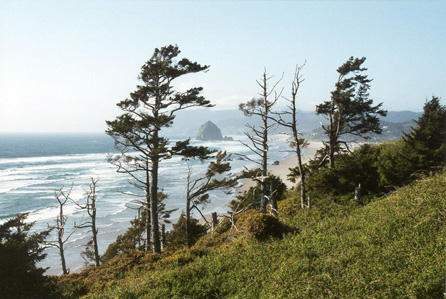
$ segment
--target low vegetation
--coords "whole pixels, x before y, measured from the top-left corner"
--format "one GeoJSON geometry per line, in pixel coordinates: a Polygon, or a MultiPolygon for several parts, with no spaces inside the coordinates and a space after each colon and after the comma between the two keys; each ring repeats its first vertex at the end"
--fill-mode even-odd
{"type": "Polygon", "coordinates": [[[190,248],[160,254],[145,254],[141,252],[127,252],[116,257],[100,268],[87,270],[80,274],[73,274],[59,278],[59,286],[68,298],[83,295],[93,298],[123,297],[128,298],[199,298],[232,297],[249,298],[260,297],[353,298],[440,298],[444,289],[444,266],[446,202],[446,173],[442,172],[413,183],[382,199],[376,199],[364,207],[353,203],[338,204],[327,200],[314,209],[297,209],[298,203],[293,196],[279,203],[280,218],[275,225],[270,225],[270,217],[252,210],[235,222],[235,227],[227,226],[227,231],[206,235],[190,248]],[[280,232],[280,227],[292,227],[294,231],[284,229],[280,232]]]}

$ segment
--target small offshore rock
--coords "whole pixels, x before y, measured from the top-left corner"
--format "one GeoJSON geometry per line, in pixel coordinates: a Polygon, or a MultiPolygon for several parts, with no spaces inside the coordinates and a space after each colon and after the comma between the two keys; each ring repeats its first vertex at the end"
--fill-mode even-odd
{"type": "Polygon", "coordinates": [[[215,124],[210,121],[205,122],[200,128],[196,137],[197,140],[206,141],[233,141],[233,138],[225,136],[225,137],[222,136],[221,131],[215,124]]]}

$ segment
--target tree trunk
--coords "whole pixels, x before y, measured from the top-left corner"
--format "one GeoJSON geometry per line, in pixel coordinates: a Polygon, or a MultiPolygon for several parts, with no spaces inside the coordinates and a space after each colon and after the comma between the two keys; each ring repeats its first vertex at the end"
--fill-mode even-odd
{"type": "Polygon", "coordinates": [[[271,209],[271,213],[274,217],[278,217],[278,210],[277,203],[274,192],[273,185],[271,182],[270,189],[270,195],[271,209]]]}
{"type": "MultiPolygon", "coordinates": [[[[160,238],[159,234],[158,213],[158,172],[159,162],[157,156],[152,161],[152,178],[150,202],[151,233],[152,245],[153,243],[152,252],[155,253],[161,253],[160,238]]],[[[158,138],[157,133],[155,138],[158,138]]]]}
{"type": "Polygon", "coordinates": [[[59,252],[61,260],[61,263],[63,274],[69,274],[69,273],[66,267],[66,263],[64,255],[64,245],[62,240],[62,236],[59,236],[58,240],[59,246],[59,252]]]}
{"type": "Polygon", "coordinates": [[[166,238],[165,229],[165,224],[162,224],[161,227],[161,241],[162,249],[166,248],[165,247],[166,238]]]}
{"type": "Polygon", "coordinates": [[[212,215],[212,225],[211,229],[213,232],[216,228],[218,224],[217,212],[216,214],[216,212],[212,212],[211,217],[212,215]]]}
{"type": "Polygon", "coordinates": [[[330,169],[334,168],[334,142],[333,142],[331,137],[330,136],[329,147],[329,167],[330,169]]]}
{"type": "Polygon", "coordinates": [[[359,205],[361,202],[361,186],[360,182],[356,188],[355,186],[354,199],[359,205]]]}
{"type": "Polygon", "coordinates": [[[297,122],[295,118],[295,107],[293,104],[293,127],[292,129],[293,133],[294,141],[296,144],[296,153],[298,160],[298,167],[300,175],[300,181],[301,193],[300,191],[301,197],[301,205],[302,209],[304,207],[305,197],[305,175],[302,161],[301,152],[301,148],[299,143],[299,139],[296,127],[297,126],[297,122]]]}
{"type": "Polygon", "coordinates": [[[149,163],[147,159],[146,162],[146,170],[145,168],[146,175],[146,202],[146,206],[144,207],[146,210],[145,217],[146,215],[146,229],[145,227],[146,232],[146,236],[145,251],[149,253],[150,247],[151,223],[150,210],[151,212],[150,205],[150,200],[151,202],[150,195],[150,180],[149,163]]]}
{"type": "Polygon", "coordinates": [[[98,231],[96,228],[96,221],[95,223],[96,217],[96,211],[94,206],[93,205],[92,228],[92,237],[93,245],[95,260],[95,266],[98,267],[99,267],[100,263],[100,258],[98,248],[97,235],[98,231]]]}
{"type": "Polygon", "coordinates": [[[59,219],[57,220],[58,238],[58,242],[59,254],[61,259],[61,263],[63,274],[68,274],[68,271],[66,267],[66,263],[64,253],[64,241],[63,243],[64,223],[63,205],[64,203],[59,202],[59,208],[60,210],[59,215],[59,219]]]}
{"type": "Polygon", "coordinates": [[[335,133],[334,127],[333,118],[332,114],[329,114],[329,126],[328,130],[329,146],[329,167],[330,169],[334,168],[334,159],[335,135],[334,137],[335,133]]]}
{"type": "Polygon", "coordinates": [[[187,247],[189,247],[191,246],[190,241],[190,201],[189,194],[187,194],[186,212],[185,218],[186,234],[186,243],[187,247]]]}
{"type": "MultiPolygon", "coordinates": [[[[266,86],[265,85],[264,92],[264,114],[262,118],[263,120],[263,129],[262,146],[263,150],[262,157],[262,175],[263,177],[261,183],[262,187],[261,192],[261,203],[260,212],[262,213],[266,213],[266,197],[265,199],[266,189],[267,164],[268,142],[267,118],[268,111],[268,107],[266,90],[266,86]]],[[[266,76],[265,73],[264,76],[266,76]]]]}

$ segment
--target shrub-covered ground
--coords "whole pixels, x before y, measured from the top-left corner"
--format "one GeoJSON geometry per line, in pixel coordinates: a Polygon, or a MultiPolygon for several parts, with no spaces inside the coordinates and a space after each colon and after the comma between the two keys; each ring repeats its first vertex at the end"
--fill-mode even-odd
{"type": "Polygon", "coordinates": [[[290,198],[280,202],[280,224],[276,225],[270,237],[261,241],[254,237],[258,235],[265,236],[264,226],[256,225],[256,221],[271,221],[248,213],[249,219],[241,219],[237,228],[241,233],[233,229],[220,234],[207,235],[191,248],[159,255],[135,253],[122,254],[98,269],[93,269],[59,278],[58,286],[65,291],[65,295],[75,297],[88,293],[87,297],[96,298],[118,297],[123,298],[229,298],[421,298],[441,298],[444,291],[445,272],[446,204],[446,173],[443,172],[401,188],[393,194],[383,199],[376,199],[364,207],[351,203],[338,204],[328,200],[313,209],[302,209],[290,198]],[[284,232],[282,236],[277,237],[280,230],[284,232]]]}

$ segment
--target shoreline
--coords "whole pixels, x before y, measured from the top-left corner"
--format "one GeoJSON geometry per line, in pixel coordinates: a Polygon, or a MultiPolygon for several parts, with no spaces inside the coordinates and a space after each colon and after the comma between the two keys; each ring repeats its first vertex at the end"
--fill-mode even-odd
{"type": "MultiPolygon", "coordinates": [[[[281,178],[281,179],[286,185],[288,190],[294,187],[299,183],[292,183],[286,178],[289,173],[289,168],[295,168],[298,164],[298,160],[297,156],[293,156],[285,158],[279,161],[279,165],[268,164],[268,172],[281,178]]],[[[302,163],[307,163],[324,144],[320,141],[311,141],[309,145],[304,149],[302,156],[302,163]]],[[[245,194],[243,192],[250,190],[248,189],[256,184],[252,179],[240,179],[241,183],[240,186],[236,187],[235,194],[236,196],[245,194]]],[[[201,216],[198,217],[200,225],[206,223],[201,216]]],[[[211,219],[211,214],[203,214],[209,222],[211,219]]],[[[229,204],[225,205],[229,208],[229,204]]]]}
{"type": "MultiPolygon", "coordinates": [[[[298,164],[298,160],[297,156],[293,155],[293,156],[280,160],[278,165],[268,164],[268,172],[281,178],[283,182],[287,187],[287,189],[291,189],[297,185],[297,182],[295,183],[290,182],[287,178],[287,175],[290,173],[289,168],[295,168],[298,164]]],[[[313,158],[317,150],[318,150],[323,146],[322,142],[318,141],[310,141],[310,144],[304,148],[302,156],[302,162],[303,164],[307,162],[312,158],[313,158]]],[[[251,179],[241,179],[241,186],[237,187],[236,194],[240,195],[249,190],[249,188],[255,185],[255,182],[251,179]]]]}

